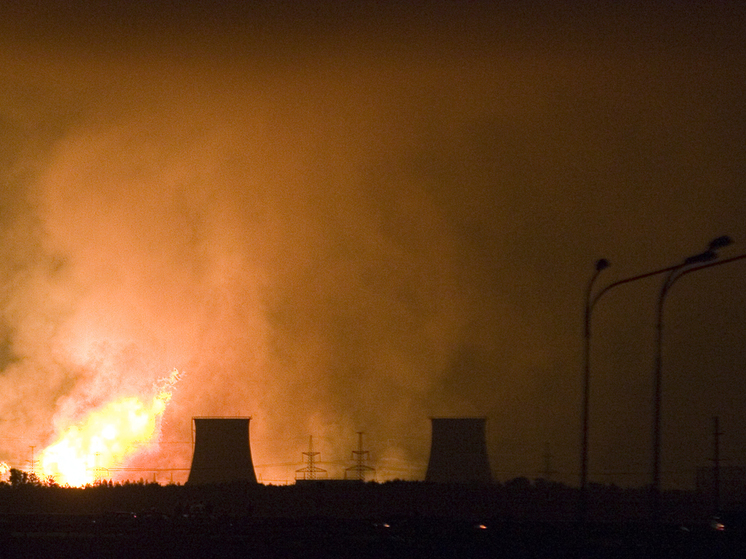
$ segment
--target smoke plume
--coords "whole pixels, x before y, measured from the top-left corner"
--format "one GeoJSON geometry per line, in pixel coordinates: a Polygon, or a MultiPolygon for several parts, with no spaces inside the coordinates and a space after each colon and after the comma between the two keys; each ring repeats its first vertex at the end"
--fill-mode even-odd
{"type": "MultiPolygon", "coordinates": [[[[173,367],[184,372],[163,418],[160,442],[130,468],[189,468],[191,417],[251,415],[252,450],[259,477],[268,482],[291,480],[311,436],[332,476],[341,475],[362,430],[380,479],[422,477],[427,459],[430,416],[465,415],[488,416],[489,449],[498,478],[537,474],[548,444],[560,478],[576,480],[582,293],[594,259],[605,255],[629,275],[671,263],[720,233],[746,238],[738,177],[743,176],[743,92],[733,73],[744,70],[744,48],[731,44],[732,31],[702,39],[707,48],[680,48],[679,38],[717,28],[674,13],[679,30],[660,34],[670,22],[652,16],[641,30],[633,13],[524,14],[518,9],[470,8],[352,10],[329,3],[285,13],[231,6],[216,16],[210,3],[193,3],[176,15],[159,5],[38,15],[19,12],[7,27],[0,51],[0,232],[2,303],[0,310],[0,459],[22,466],[32,445],[42,449],[55,434],[116,395],[147,394],[173,367]]],[[[647,399],[650,341],[632,334],[650,328],[648,318],[618,316],[627,304],[621,298],[599,313],[599,406],[594,450],[597,469],[645,470],[648,409],[611,403],[614,365],[626,369],[623,400],[647,399]]]]}

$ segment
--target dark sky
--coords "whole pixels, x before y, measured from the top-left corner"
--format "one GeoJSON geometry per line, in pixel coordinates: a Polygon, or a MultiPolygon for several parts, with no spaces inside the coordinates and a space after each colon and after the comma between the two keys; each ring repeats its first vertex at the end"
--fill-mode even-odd
{"type": "MultiPolygon", "coordinates": [[[[448,2],[264,3],[248,8],[240,2],[61,2],[33,8],[19,1],[0,3],[0,279],[2,286],[0,325],[0,460],[22,466],[32,445],[42,449],[63,429],[117,395],[144,394],[174,367],[185,371],[163,420],[162,444],[138,466],[189,467],[190,417],[200,415],[252,415],[252,451],[262,480],[292,480],[311,434],[331,475],[340,475],[362,430],[380,479],[422,477],[429,452],[430,416],[486,415],[490,458],[498,479],[540,475],[548,448],[555,479],[578,483],[583,295],[597,257],[611,260],[598,285],[674,264],[726,233],[736,241],[721,257],[746,253],[746,10],[735,3],[656,3],[643,9],[615,1],[573,4],[448,2]]],[[[710,464],[712,416],[721,416],[723,458],[746,467],[746,329],[745,260],[685,276],[667,298],[664,346],[663,485],[690,486],[697,467],[710,464]]],[[[617,288],[600,302],[594,315],[590,479],[637,485],[649,479],[655,301],[661,277],[617,288]]]]}

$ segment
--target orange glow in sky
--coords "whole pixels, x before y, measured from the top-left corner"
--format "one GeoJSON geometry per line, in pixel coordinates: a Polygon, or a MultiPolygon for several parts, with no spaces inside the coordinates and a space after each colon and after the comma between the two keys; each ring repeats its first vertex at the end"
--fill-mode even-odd
{"type": "MultiPolygon", "coordinates": [[[[543,476],[550,453],[555,482],[579,485],[585,287],[600,257],[612,262],[594,287],[679,263],[723,234],[736,241],[719,256],[724,260],[746,251],[746,126],[746,3],[710,2],[599,2],[591,10],[553,2],[426,2],[73,0],[66,2],[3,2],[0,26],[0,461],[73,485],[152,474],[183,484],[193,458],[192,417],[251,417],[250,452],[261,483],[293,483],[305,460],[310,435],[330,478],[344,477],[362,432],[377,481],[424,479],[430,447],[430,417],[487,417],[487,449],[498,481],[543,476]],[[190,373],[169,404],[157,381],[174,367],[190,373]]],[[[690,489],[699,468],[712,466],[711,418],[718,415],[730,464],[746,467],[746,381],[746,297],[744,260],[682,278],[665,304],[663,486],[690,489]]],[[[590,480],[634,488],[650,482],[656,296],[661,276],[612,289],[593,312],[588,472],[590,480]]]]}

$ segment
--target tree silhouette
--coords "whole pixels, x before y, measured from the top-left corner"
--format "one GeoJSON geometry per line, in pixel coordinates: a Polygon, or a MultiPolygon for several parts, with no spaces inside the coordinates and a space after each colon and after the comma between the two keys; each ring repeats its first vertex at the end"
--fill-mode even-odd
{"type": "Polygon", "coordinates": [[[9,478],[10,485],[13,487],[30,486],[38,486],[42,485],[41,482],[34,472],[30,473],[15,468],[11,468],[9,478]]]}

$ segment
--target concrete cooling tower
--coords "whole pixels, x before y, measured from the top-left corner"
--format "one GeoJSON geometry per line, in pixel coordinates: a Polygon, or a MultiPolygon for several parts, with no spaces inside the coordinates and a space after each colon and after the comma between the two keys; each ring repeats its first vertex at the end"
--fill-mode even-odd
{"type": "Polygon", "coordinates": [[[432,428],[431,448],[427,471],[425,480],[429,482],[448,483],[490,483],[492,479],[486,444],[486,418],[431,418],[432,428]]]}
{"type": "Polygon", "coordinates": [[[241,481],[255,483],[257,482],[252,460],[249,441],[249,425],[250,417],[229,418],[193,417],[194,449],[193,458],[187,484],[210,484],[241,481]]]}

